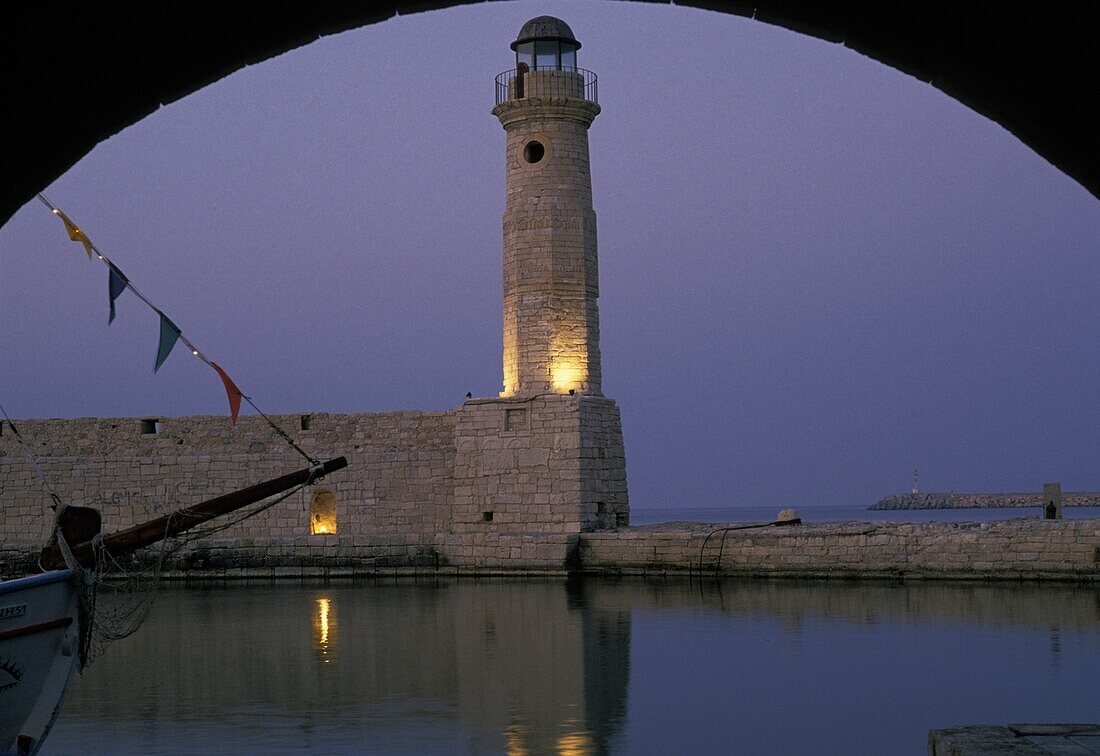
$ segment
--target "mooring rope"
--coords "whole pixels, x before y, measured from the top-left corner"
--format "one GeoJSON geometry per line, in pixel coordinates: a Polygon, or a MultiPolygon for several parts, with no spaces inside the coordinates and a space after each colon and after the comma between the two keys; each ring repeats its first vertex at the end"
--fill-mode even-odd
{"type": "Polygon", "coordinates": [[[778,520],[765,523],[757,523],[725,527],[712,530],[708,532],[700,548],[698,573],[701,577],[703,573],[703,559],[706,546],[713,535],[721,533],[722,537],[719,543],[719,551],[714,570],[714,576],[717,577],[721,568],[721,561],[724,554],[724,546],[727,534],[732,531],[801,524],[801,519],[797,518],[793,520],[778,520]]]}

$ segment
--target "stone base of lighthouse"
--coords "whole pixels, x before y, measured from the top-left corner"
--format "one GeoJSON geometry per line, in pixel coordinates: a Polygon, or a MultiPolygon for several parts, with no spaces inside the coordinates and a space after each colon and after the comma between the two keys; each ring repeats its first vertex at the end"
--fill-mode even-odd
{"type": "Polygon", "coordinates": [[[457,412],[455,434],[453,533],[576,533],[629,524],[625,458],[619,409],[613,400],[603,397],[547,394],[531,398],[470,399],[457,412]]]}

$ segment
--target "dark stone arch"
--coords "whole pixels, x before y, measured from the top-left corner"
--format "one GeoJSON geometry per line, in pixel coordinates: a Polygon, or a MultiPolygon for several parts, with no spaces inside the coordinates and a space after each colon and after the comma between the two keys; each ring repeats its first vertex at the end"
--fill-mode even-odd
{"type": "MultiPolygon", "coordinates": [[[[366,3],[334,0],[322,3],[143,3],[22,4],[5,12],[5,42],[0,49],[8,137],[2,147],[3,182],[0,192],[0,223],[102,141],[159,108],[242,68],[332,34],[403,14],[464,4],[426,1],[366,3]]],[[[676,4],[727,12],[841,44],[927,82],[999,124],[1100,198],[1100,160],[1095,146],[1097,125],[1085,112],[1100,87],[1100,66],[1096,66],[1088,4],[1020,13],[1013,4],[929,2],[897,4],[865,0],[819,3],[802,0],[763,0],[757,3],[715,0],[685,0],[676,4]]]]}

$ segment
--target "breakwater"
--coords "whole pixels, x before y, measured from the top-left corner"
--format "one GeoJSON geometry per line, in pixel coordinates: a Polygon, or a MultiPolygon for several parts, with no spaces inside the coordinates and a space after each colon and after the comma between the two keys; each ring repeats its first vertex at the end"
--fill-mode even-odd
{"type": "Polygon", "coordinates": [[[579,543],[578,561],[588,573],[660,575],[690,574],[820,578],[1036,579],[1100,581],[1100,520],[1012,520],[982,523],[922,523],[856,522],[778,527],[722,532],[713,526],[687,526],[675,523],[588,534],[579,543]]]}
{"type": "MultiPolygon", "coordinates": [[[[1040,511],[1043,503],[1043,495],[1039,493],[929,493],[890,494],[869,507],[870,510],[907,510],[930,509],[983,508],[1034,508],[1036,512],[1040,511]]],[[[1100,492],[1062,492],[1061,497],[1062,506],[1100,506],[1100,492]]]]}
{"type": "MultiPolygon", "coordinates": [[[[660,576],[677,575],[861,579],[1055,580],[1100,583],[1100,519],[1083,520],[1014,520],[984,523],[836,523],[724,531],[720,525],[674,523],[572,534],[468,534],[295,537],[279,539],[221,538],[189,543],[166,563],[168,578],[186,579],[341,577],[377,575],[563,575],[567,573],[660,576]]],[[[38,543],[0,545],[0,573],[13,574],[32,565],[38,543]]]]}

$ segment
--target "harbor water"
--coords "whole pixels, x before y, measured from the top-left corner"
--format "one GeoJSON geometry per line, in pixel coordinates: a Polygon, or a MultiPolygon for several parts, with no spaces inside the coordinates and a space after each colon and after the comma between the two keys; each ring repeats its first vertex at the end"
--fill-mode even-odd
{"type": "Polygon", "coordinates": [[[163,587],[148,621],[135,635],[119,642],[74,682],[45,754],[115,753],[648,754],[922,754],[928,730],[960,724],[1100,720],[1100,588],[1073,584],[797,581],[404,579],[175,585],[163,587]]]}

